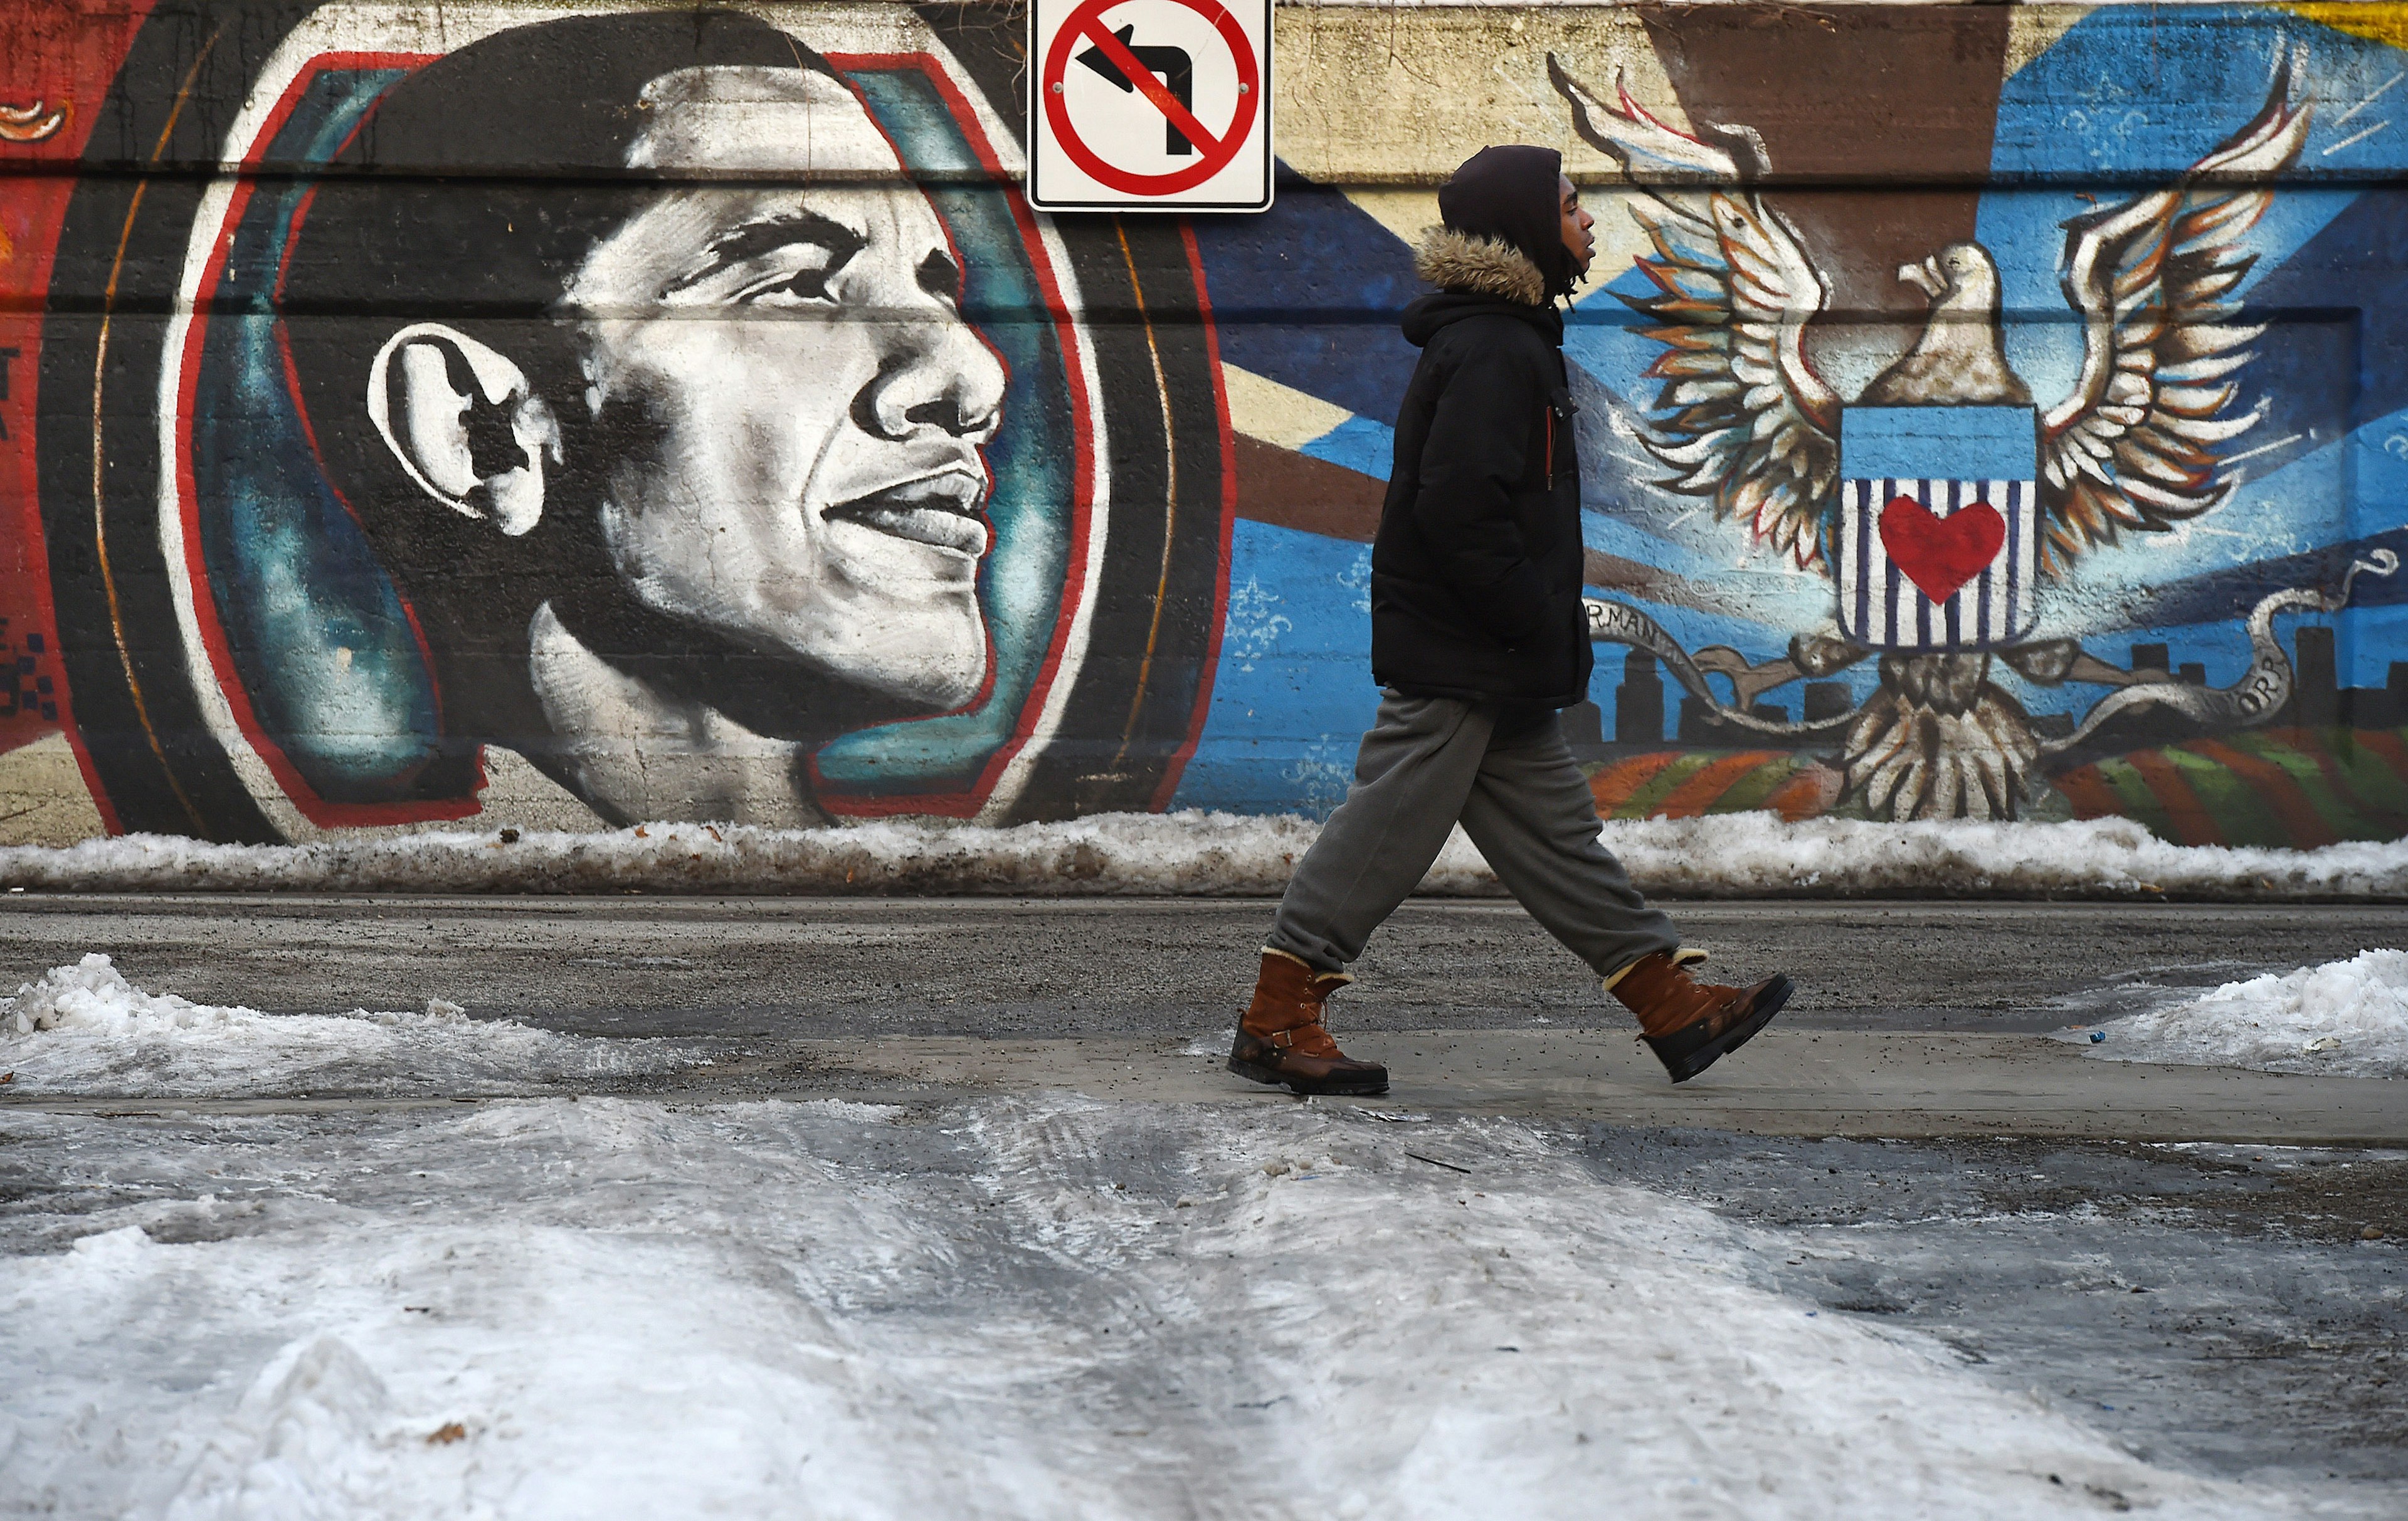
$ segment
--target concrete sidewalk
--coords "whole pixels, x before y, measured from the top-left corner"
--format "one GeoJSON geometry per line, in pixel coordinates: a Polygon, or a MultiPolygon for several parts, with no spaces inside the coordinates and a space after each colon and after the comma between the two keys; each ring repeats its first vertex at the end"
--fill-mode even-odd
{"type": "MultiPolygon", "coordinates": [[[[1762,1134],[1919,1138],[1966,1135],[2383,1146],[2408,1145],[2408,1083],[2101,1060],[2041,1037],[1772,1029],[1692,1083],[1672,1087],[1653,1056],[1628,1036],[1590,1031],[1389,1031],[1351,1042],[1359,1055],[1389,1062],[1395,1085],[1383,1100],[1318,1099],[1408,1112],[1484,1113],[1634,1126],[1699,1126],[1762,1134]]],[[[790,1067],[778,1091],[870,1097],[1070,1089],[1103,1098],[1173,1102],[1296,1101],[1227,1074],[1200,1040],[1007,1040],[936,1037],[806,1043],[806,1078],[790,1067]]]]}
{"type": "MultiPolygon", "coordinates": [[[[1688,1085],[1671,1086],[1652,1056],[1627,1034],[1580,1030],[1421,1030],[1369,1033],[1351,1044],[1390,1064],[1396,1084],[1383,1099],[1314,1099],[1394,1113],[1484,1114],[1631,1126],[1700,1127],[1768,1135],[1912,1138],[1985,1137],[2408,1147],[2408,1083],[2105,1061],[2044,1037],[1775,1029],[1688,1085]]],[[[838,1098],[910,1103],[993,1095],[1074,1092],[1103,1100],[1180,1104],[1296,1103],[1294,1097],[1227,1074],[1216,1040],[1160,1037],[1054,1040],[939,1036],[790,1041],[774,1056],[724,1060],[645,1085],[644,1096],[688,1101],[838,1098]]],[[[515,1095],[466,1093],[399,1098],[294,1097],[240,1098],[0,1097],[0,1108],[98,1114],[322,1112],[409,1108],[505,1099],[515,1095]]]]}

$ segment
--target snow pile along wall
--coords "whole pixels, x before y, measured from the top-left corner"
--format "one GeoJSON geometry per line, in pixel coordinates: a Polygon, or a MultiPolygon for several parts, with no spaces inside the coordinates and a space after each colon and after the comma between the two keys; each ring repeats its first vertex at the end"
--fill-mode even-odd
{"type": "MultiPolygon", "coordinates": [[[[1165,815],[1120,814],[999,829],[897,819],[848,827],[796,830],[660,823],[612,833],[438,831],[269,847],[210,844],[180,837],[134,836],[56,848],[0,847],[0,883],[13,890],[111,891],[655,892],[808,894],[952,893],[1027,896],[1139,895],[1276,896],[1319,831],[1309,820],[1186,811],[1165,815]]],[[[1602,837],[1649,893],[1676,896],[2057,896],[2118,898],[2380,898],[2408,894],[2408,841],[2347,843],[2309,851],[2169,845],[2133,823],[1874,825],[1844,820],[1784,821],[1761,813],[1608,823],[1602,837]]],[[[1489,896],[1502,888],[1459,830],[1420,888],[1425,895],[1489,896]]]]}
{"type": "Polygon", "coordinates": [[[2368,950],[2351,959],[2233,983],[2162,1009],[2111,1022],[2090,1051],[2110,1059],[2242,1067],[2286,1072],[2390,1078],[2408,1076],[2408,950],[2368,950]]]}

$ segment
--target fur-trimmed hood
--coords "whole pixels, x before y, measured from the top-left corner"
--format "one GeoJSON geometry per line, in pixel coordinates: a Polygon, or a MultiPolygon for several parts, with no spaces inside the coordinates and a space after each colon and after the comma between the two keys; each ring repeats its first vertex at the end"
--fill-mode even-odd
{"type": "Polygon", "coordinates": [[[1415,251],[1415,272],[1422,280],[1443,290],[1487,296],[1532,307],[1544,307],[1547,302],[1547,279],[1530,258],[1508,242],[1473,237],[1440,225],[1427,229],[1415,251]]]}

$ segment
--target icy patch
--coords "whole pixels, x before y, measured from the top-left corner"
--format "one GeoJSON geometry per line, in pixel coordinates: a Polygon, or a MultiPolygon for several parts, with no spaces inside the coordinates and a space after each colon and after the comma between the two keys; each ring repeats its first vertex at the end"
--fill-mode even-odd
{"type": "Polygon", "coordinates": [[[2286,1072],[2389,1078],[2408,1077],[2408,952],[2378,948],[2344,961],[2232,983],[2171,1005],[2069,1034],[2096,1056],[2124,1060],[2239,1067],[2286,1072]]]}
{"type": "Polygon", "coordinates": [[[1224,1027],[1196,1035],[1179,1053],[1183,1056],[1218,1061],[1225,1060],[1229,1056],[1235,1033],[1234,1027],[1224,1027]]]}
{"type": "Polygon", "coordinates": [[[0,999],[0,1070],[11,1070],[10,1092],[213,1097],[291,1092],[297,1086],[337,1091],[389,1093],[469,1089],[518,1093],[553,1082],[623,1076],[691,1065],[694,1058],[673,1041],[597,1040],[559,1035],[509,1021],[470,1019],[460,1006],[432,997],[423,1012],[355,1011],[344,1015],[278,1015],[244,1008],[200,1005],[172,995],[154,995],[128,982],[105,954],[93,953],[0,999]]]}
{"type": "Polygon", "coordinates": [[[2058,1517],[2128,1507],[2188,1517],[2295,1514],[2286,1496],[2153,1467],[2039,1399],[1985,1384],[1931,1340],[1834,1314],[1766,1285],[1758,1265],[1798,1244],[1644,1188],[1598,1184],[1575,1154],[1512,1121],[1453,1121],[1398,1130],[1301,1106],[1228,1111],[1001,1099],[953,1107],[914,1125],[815,1105],[678,1106],[589,1098],[330,1121],[223,1118],[182,1126],[0,1112],[0,1137],[64,1195],[53,1215],[21,1201],[6,1221],[24,1255],[0,1257],[0,1381],[21,1440],[0,1443],[0,1493],[29,1513],[146,1517],[1028,1516],[1510,1517],[2058,1517]],[[1312,1462],[1265,1462],[1310,1432],[1312,1462]]]}
{"type": "MultiPolygon", "coordinates": [[[[112,891],[698,892],[1277,896],[1319,829],[1303,818],[1186,811],[1166,814],[1112,814],[1001,829],[905,818],[806,831],[659,823],[611,833],[434,831],[345,838],[295,846],[218,845],[173,836],[127,836],[63,847],[0,847],[0,885],[31,889],[112,891]]],[[[1601,837],[1648,892],[1686,896],[1844,895],[1880,893],[2152,897],[2169,894],[2228,898],[2408,897],[2408,841],[2343,843],[2313,851],[2173,846],[2127,819],[2056,824],[1784,822],[1768,813],[1608,822],[1601,837]]],[[[1459,829],[1419,888],[1426,895],[1492,896],[1502,888],[1459,829]]]]}

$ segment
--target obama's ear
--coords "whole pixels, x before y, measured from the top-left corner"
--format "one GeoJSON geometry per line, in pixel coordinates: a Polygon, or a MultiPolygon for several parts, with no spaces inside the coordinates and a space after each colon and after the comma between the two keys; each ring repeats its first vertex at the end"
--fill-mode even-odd
{"type": "Polygon", "coordinates": [[[539,522],[545,503],[546,465],[562,461],[562,434],[552,412],[515,362],[472,337],[439,323],[416,323],[399,330],[384,342],[370,366],[366,400],[369,415],[386,447],[412,481],[432,499],[464,515],[492,521],[505,536],[523,536],[539,522]]]}

